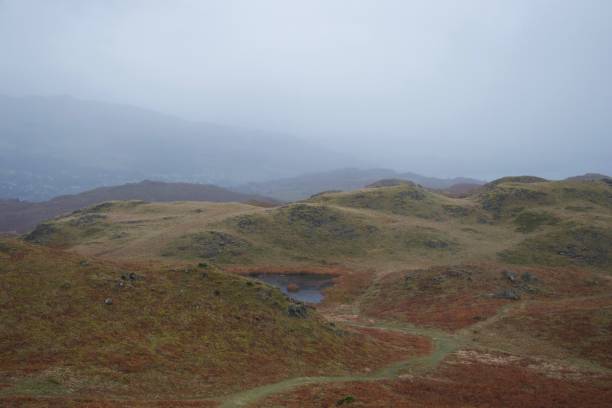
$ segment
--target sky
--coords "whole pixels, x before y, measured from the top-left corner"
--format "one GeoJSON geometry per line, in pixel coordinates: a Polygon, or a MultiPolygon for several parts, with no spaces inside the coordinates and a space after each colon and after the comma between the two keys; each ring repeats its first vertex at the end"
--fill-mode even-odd
{"type": "Polygon", "coordinates": [[[303,0],[37,0],[0,0],[0,93],[14,96],[68,94],[76,97],[129,104],[169,113],[193,120],[272,131],[312,141],[379,166],[437,176],[469,176],[490,179],[505,175],[531,174],[556,178],[592,171],[612,174],[612,1],[606,0],[303,0]]]}

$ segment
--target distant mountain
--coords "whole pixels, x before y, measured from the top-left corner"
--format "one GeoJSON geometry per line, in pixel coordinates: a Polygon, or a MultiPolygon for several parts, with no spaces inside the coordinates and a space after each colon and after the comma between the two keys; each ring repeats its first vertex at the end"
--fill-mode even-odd
{"type": "Polygon", "coordinates": [[[564,180],[569,181],[593,181],[608,180],[612,180],[612,177],[603,174],[595,173],[585,173],[587,174],[577,176],[569,177],[564,180]]]}
{"type": "Polygon", "coordinates": [[[139,200],[155,202],[186,201],[237,202],[251,202],[263,205],[274,204],[275,200],[257,195],[238,193],[217,186],[211,185],[184,183],[170,183],[154,181],[143,181],[138,183],[134,183],[111,187],[104,187],[74,195],[61,196],[45,202],[30,202],[13,199],[9,200],[0,200],[0,232],[13,232],[22,233],[31,229],[42,221],[67,213],[103,202],[115,200],[139,200]]]}
{"type": "Polygon", "coordinates": [[[467,183],[459,183],[451,186],[447,188],[440,190],[443,193],[449,196],[458,197],[464,197],[469,195],[483,188],[483,184],[467,183]]]}
{"type": "Polygon", "coordinates": [[[305,198],[323,191],[334,190],[348,191],[358,189],[384,179],[394,179],[411,181],[431,189],[446,189],[456,184],[470,184],[483,185],[484,181],[461,177],[446,179],[428,177],[413,173],[401,173],[388,169],[368,169],[344,168],[330,171],[306,174],[300,176],[256,183],[250,183],[237,187],[237,191],[260,194],[286,201],[292,201],[305,198]]]}
{"type": "Polygon", "coordinates": [[[288,136],[190,121],[159,113],[129,106],[81,100],[70,97],[26,97],[20,98],[0,96],[0,198],[17,198],[29,200],[46,200],[57,195],[80,192],[91,188],[149,179],[233,185],[253,181],[262,181],[285,176],[293,176],[322,169],[326,170],[359,163],[349,157],[288,136]]]}

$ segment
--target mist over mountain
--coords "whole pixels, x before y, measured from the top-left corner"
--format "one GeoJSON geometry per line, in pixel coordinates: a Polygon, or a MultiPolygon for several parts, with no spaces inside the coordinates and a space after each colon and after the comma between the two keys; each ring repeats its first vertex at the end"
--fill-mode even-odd
{"type": "Polygon", "coordinates": [[[248,193],[265,195],[282,200],[291,201],[305,198],[323,191],[333,190],[348,191],[362,188],[369,184],[382,179],[393,179],[408,180],[432,189],[446,189],[455,185],[465,184],[474,185],[480,185],[486,182],[472,178],[458,177],[445,179],[425,176],[408,172],[401,173],[390,169],[369,169],[345,168],[328,171],[306,174],[298,176],[242,185],[236,188],[240,191],[248,193]]]}
{"type": "Polygon", "coordinates": [[[129,106],[82,100],[69,97],[27,97],[19,98],[0,96],[0,197],[42,200],[62,194],[79,192],[94,187],[147,179],[199,182],[228,185],[296,175],[306,172],[360,164],[359,160],[320,147],[314,144],[283,135],[188,121],[179,118],[129,106]]]}
{"type": "Polygon", "coordinates": [[[250,194],[243,194],[212,185],[185,183],[170,183],[146,180],[141,182],[108,187],[102,187],[76,194],[59,196],[47,201],[39,202],[22,201],[14,199],[4,200],[0,199],[0,233],[7,232],[25,233],[40,222],[64,214],[100,203],[119,200],[133,200],[157,202],[192,201],[253,203],[259,205],[274,205],[276,201],[266,197],[250,194]]]}

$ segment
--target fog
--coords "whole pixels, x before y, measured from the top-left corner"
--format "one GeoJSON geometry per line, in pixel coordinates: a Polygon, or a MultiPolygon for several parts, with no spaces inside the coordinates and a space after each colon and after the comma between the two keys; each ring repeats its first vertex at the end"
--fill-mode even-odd
{"type": "Polygon", "coordinates": [[[359,163],[438,176],[467,176],[488,179],[511,174],[529,174],[558,178],[591,171],[612,174],[612,2],[605,0],[564,1],[528,0],[497,1],[319,0],[297,1],[277,0],[160,1],[156,0],[0,0],[0,93],[12,96],[69,94],[79,98],[134,105],[194,120],[279,133],[306,140],[354,157],[359,163]]]}

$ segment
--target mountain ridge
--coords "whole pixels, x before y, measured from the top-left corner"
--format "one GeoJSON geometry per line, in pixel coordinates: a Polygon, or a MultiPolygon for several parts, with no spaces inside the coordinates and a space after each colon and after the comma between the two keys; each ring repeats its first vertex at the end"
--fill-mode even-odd
{"type": "Polygon", "coordinates": [[[410,181],[434,189],[445,189],[457,184],[468,184],[485,185],[485,181],[470,178],[458,177],[448,179],[423,176],[419,174],[410,172],[398,172],[394,170],[381,168],[362,169],[356,168],[341,168],[335,170],[304,174],[299,176],[255,183],[250,183],[235,187],[239,191],[266,195],[285,201],[292,201],[307,198],[322,191],[337,190],[348,191],[360,189],[368,185],[384,179],[396,179],[410,181]]]}
{"type": "Polygon", "coordinates": [[[156,181],[145,180],[138,183],[129,183],[117,186],[101,187],[73,195],[63,195],[44,202],[33,202],[14,200],[0,200],[0,232],[12,232],[23,233],[34,227],[40,222],[63,214],[107,201],[124,200],[136,200],[161,202],[182,201],[240,202],[245,203],[251,202],[266,205],[274,205],[276,200],[257,195],[234,192],[218,186],[192,183],[171,183],[156,181]]]}
{"type": "Polygon", "coordinates": [[[305,172],[361,164],[358,160],[297,138],[272,132],[231,127],[203,122],[195,122],[141,108],[104,102],[82,100],[71,97],[12,97],[0,95],[0,180],[0,197],[43,201],[60,194],[75,193],[102,185],[117,184],[146,179],[181,181],[227,185],[266,180],[282,174],[294,176],[305,172]]]}

